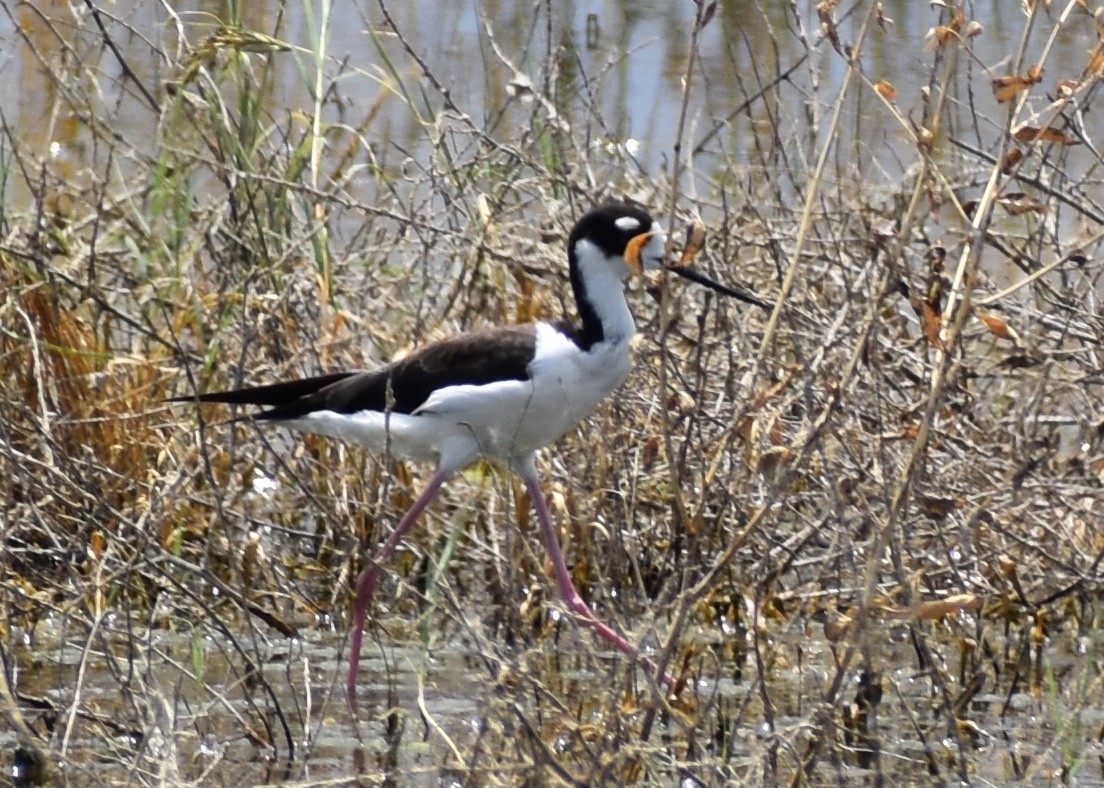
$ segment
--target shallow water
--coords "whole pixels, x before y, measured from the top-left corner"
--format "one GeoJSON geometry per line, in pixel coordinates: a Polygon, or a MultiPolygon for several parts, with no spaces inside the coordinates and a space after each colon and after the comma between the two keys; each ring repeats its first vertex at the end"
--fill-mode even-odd
{"type": "MultiPolygon", "coordinates": [[[[69,647],[59,668],[48,625],[41,627],[37,644],[12,651],[19,693],[63,704],[71,695],[71,680],[79,668],[82,715],[53,722],[53,736],[65,758],[52,762],[53,776],[63,773],[72,784],[118,782],[132,769],[131,779],[147,780],[161,767],[161,781],[196,780],[215,786],[291,781],[322,781],[357,774],[370,782],[389,780],[401,785],[439,785],[453,771],[464,783],[482,774],[506,782],[535,768],[522,743],[526,726],[543,727],[546,745],[570,767],[580,732],[599,740],[621,726],[637,726],[648,707],[646,683],[621,696],[616,690],[626,679],[620,655],[597,652],[588,634],[568,629],[520,662],[508,653],[492,670],[467,640],[452,636],[426,650],[415,640],[368,640],[362,660],[360,726],[354,726],[343,698],[345,662],[337,650],[345,646],[341,634],[310,631],[297,641],[265,640],[263,675],[274,693],[268,698],[253,679],[242,683],[214,637],[198,644],[186,635],[156,633],[150,644],[153,656],[136,660],[127,690],[103,656],[69,647]],[[110,730],[91,718],[129,720],[143,706],[149,723],[142,730],[110,730]],[[202,649],[202,682],[186,659],[202,649]],[[500,754],[497,762],[480,764],[480,749],[500,754]],[[282,732],[284,724],[295,748],[292,755],[282,732]]],[[[833,649],[817,639],[796,636],[816,623],[793,621],[771,634],[771,667],[765,679],[773,710],[766,716],[749,652],[680,693],[675,717],[660,716],[656,745],[683,755],[677,773],[711,785],[722,763],[731,774],[753,775],[775,733],[814,732],[818,703],[834,673],[833,649]],[[714,732],[701,745],[699,767],[681,750],[691,730],[714,732]]],[[[973,779],[996,782],[1054,774],[1061,761],[1060,742],[1078,749],[1078,785],[1104,780],[1104,745],[1092,741],[1104,718],[1104,710],[1079,705],[1076,685],[1087,677],[1069,667],[1085,665],[1064,636],[1058,636],[1040,654],[1051,684],[1013,686],[1004,679],[974,695],[959,716],[973,779]]],[[[953,759],[958,747],[951,732],[932,736],[939,700],[925,671],[918,670],[907,626],[889,624],[876,630],[879,666],[899,666],[877,676],[881,694],[872,731],[880,745],[882,774],[902,778],[934,757],[953,759]]],[[[851,781],[874,775],[860,760],[836,765],[839,776],[851,781]]],[[[24,704],[23,713],[36,729],[43,729],[44,713],[24,704]]],[[[19,739],[0,732],[0,748],[10,755],[19,739]]],[[[841,695],[860,694],[860,675],[855,673],[841,695]]],[[[952,695],[959,691],[952,666],[946,666],[945,677],[952,695]]],[[[1016,651],[1020,643],[993,644],[994,649],[1016,651]]],[[[833,773],[822,764],[815,782],[833,773]]]]}
{"type": "MultiPolygon", "coordinates": [[[[398,174],[434,144],[434,115],[446,108],[433,85],[420,80],[424,65],[458,110],[480,127],[510,129],[531,123],[532,88],[553,98],[578,145],[606,151],[612,160],[657,175],[669,166],[683,101],[683,82],[695,10],[693,2],[595,0],[563,5],[537,5],[535,15],[513,3],[467,2],[441,4],[421,2],[384,4],[396,29],[420,61],[405,51],[378,5],[333,4],[325,50],[329,77],[342,74],[334,100],[322,104],[325,122],[362,128],[382,170],[398,174]],[[600,122],[581,117],[580,99],[586,95],[600,122]]],[[[686,135],[696,171],[714,178],[714,168],[753,164],[761,155],[752,147],[770,118],[732,112],[780,72],[800,63],[788,76],[790,105],[778,107],[782,124],[803,124],[811,113],[824,128],[846,71],[842,59],[828,50],[807,61],[785,4],[727,0],[700,35],[700,57],[688,106],[686,135]]],[[[83,6],[75,5],[71,17],[61,6],[41,16],[30,2],[0,15],[0,107],[26,156],[41,157],[73,175],[104,165],[84,126],[70,115],[49,69],[65,70],[65,58],[41,63],[27,46],[54,53],[58,31],[86,28],[75,54],[87,56],[97,109],[109,113],[116,132],[137,150],[152,153],[151,110],[120,77],[118,62],[103,48],[83,6]]],[[[165,101],[164,87],[180,77],[158,48],[195,47],[216,31],[219,16],[202,3],[174,5],[178,18],[168,18],[159,2],[129,0],[112,5],[111,13],[125,24],[108,27],[127,67],[150,93],[165,101]]],[[[927,33],[940,22],[937,7],[902,0],[882,3],[890,23],[867,34],[865,66],[869,80],[893,83],[902,113],[916,115],[935,56],[927,33]]],[[[841,154],[859,172],[891,180],[899,178],[905,134],[895,119],[868,96],[850,99],[841,154]]],[[[974,3],[968,11],[985,31],[970,42],[977,60],[967,73],[982,85],[1006,72],[1024,22],[1017,3],[974,3]]],[[[279,123],[290,113],[311,113],[312,59],[305,50],[251,56],[253,68],[265,67],[275,88],[268,109],[279,123]]],[[[318,22],[294,4],[244,4],[243,26],[310,51],[318,22]]],[[[1091,27],[1075,17],[1057,38],[1048,78],[1077,77],[1094,42],[1091,27]]],[[[840,37],[854,41],[864,25],[866,8],[839,18],[840,37]]],[[[977,101],[983,117],[1000,111],[989,95],[964,95],[965,84],[951,84],[957,101],[977,101]]],[[[377,182],[366,176],[348,183],[352,196],[370,201],[377,182]]],[[[1035,62],[1045,48],[1048,22],[1027,45],[1025,63],[1035,62]]],[[[810,2],[802,21],[809,39],[818,38],[819,22],[810,2]]],[[[29,196],[16,180],[13,207],[21,210],[29,196]]],[[[971,128],[950,130],[976,145],[971,128]]],[[[1032,100],[1041,112],[1048,102],[1041,94],[1032,100]]],[[[748,177],[746,171],[721,177],[748,177]]]]}

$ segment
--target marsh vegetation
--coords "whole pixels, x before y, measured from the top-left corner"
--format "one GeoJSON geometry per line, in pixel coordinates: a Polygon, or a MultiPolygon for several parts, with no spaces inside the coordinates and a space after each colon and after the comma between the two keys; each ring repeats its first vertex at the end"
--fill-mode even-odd
{"type": "Polygon", "coordinates": [[[1104,695],[1098,610],[1104,610],[1103,171],[1097,129],[1104,18],[1087,3],[617,3],[566,12],[556,3],[476,4],[438,13],[381,0],[364,10],[313,3],[188,6],[135,3],[4,3],[5,83],[0,132],[0,719],[5,773],[21,782],[239,785],[265,782],[512,785],[1104,781],[1104,695]],[[374,604],[360,692],[367,716],[354,731],[342,695],[347,603],[365,551],[389,532],[429,473],[328,440],[264,431],[225,412],[164,405],[171,395],[383,363],[422,343],[482,325],[562,316],[570,303],[563,252],[568,228],[592,204],[630,198],[664,219],[677,240],[694,218],[709,230],[696,263],[720,281],[739,282],[775,304],[770,315],[661,279],[630,295],[643,336],[631,382],[541,460],[546,494],[587,601],[682,679],[673,695],[563,614],[521,486],[489,466],[456,478],[392,563],[374,604]]]}

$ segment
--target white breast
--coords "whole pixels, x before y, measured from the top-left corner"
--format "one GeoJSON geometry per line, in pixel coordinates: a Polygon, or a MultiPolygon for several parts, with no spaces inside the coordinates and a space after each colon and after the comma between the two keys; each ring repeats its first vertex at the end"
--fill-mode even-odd
{"type": "Polygon", "coordinates": [[[456,470],[482,457],[513,466],[539,449],[561,438],[625,380],[632,365],[628,338],[599,343],[585,352],[552,326],[537,323],[536,352],[529,368],[531,379],[523,381],[509,380],[482,385],[450,386],[436,391],[412,414],[385,414],[370,410],[348,415],[322,410],[285,423],[290,427],[358,443],[379,454],[389,450],[393,456],[418,461],[438,461],[442,467],[456,470]]]}

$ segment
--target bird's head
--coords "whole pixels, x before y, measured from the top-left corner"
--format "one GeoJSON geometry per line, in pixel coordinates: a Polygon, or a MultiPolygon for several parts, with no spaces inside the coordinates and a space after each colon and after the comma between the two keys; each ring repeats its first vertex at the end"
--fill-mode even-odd
{"type": "Polygon", "coordinates": [[[615,265],[619,278],[624,279],[631,275],[641,275],[646,271],[656,271],[664,268],[724,295],[770,310],[771,306],[743,288],[727,286],[714,281],[690,266],[671,263],[668,258],[667,235],[657,222],[643,209],[624,203],[610,203],[591,210],[578,221],[569,240],[569,247],[573,262],[573,278],[580,274],[582,269],[597,269],[615,265]]]}
{"type": "Polygon", "coordinates": [[[569,246],[578,266],[597,267],[603,265],[615,265],[620,279],[624,279],[633,274],[639,275],[645,270],[660,270],[666,258],[667,235],[646,211],[628,204],[610,203],[591,210],[578,221],[569,240],[569,246]]]}

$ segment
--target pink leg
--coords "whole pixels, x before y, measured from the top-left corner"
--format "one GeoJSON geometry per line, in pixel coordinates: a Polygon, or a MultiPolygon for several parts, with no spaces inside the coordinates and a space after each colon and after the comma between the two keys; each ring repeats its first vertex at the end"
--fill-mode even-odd
{"type": "Polygon", "coordinates": [[[579,594],[572,581],[535,471],[531,468],[519,471],[525,483],[526,488],[536,510],[546,549],[553,563],[554,571],[559,592],[570,609],[597,632],[599,636],[632,658],[642,660],[649,670],[668,686],[674,686],[677,680],[669,674],[660,672],[655,664],[650,660],[640,657],[638,650],[625,638],[600,620],[590,609],[579,594]]]}
{"type": "Polygon", "coordinates": [[[387,540],[377,551],[359,575],[353,613],[353,627],[350,648],[349,670],[347,678],[347,700],[354,719],[357,717],[357,683],[363,632],[367,611],[382,565],[386,563],[404,536],[413,526],[419,517],[436,496],[449,475],[448,471],[438,469],[432,477],[426,489],[414,503],[387,540]]]}

